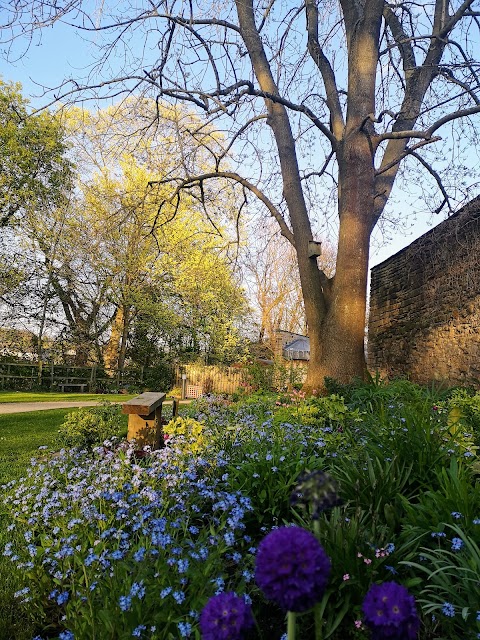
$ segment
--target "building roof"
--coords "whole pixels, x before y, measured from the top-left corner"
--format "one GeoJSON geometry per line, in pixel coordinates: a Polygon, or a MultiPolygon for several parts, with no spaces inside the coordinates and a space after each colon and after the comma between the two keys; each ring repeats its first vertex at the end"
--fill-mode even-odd
{"type": "Polygon", "coordinates": [[[310,353],[310,342],[308,337],[303,336],[296,339],[284,347],[283,352],[285,358],[295,360],[308,360],[310,353]]]}

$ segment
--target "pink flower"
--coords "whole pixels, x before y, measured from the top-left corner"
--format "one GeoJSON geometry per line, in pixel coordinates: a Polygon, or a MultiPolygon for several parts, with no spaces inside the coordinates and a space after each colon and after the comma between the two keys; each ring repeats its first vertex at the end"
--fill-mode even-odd
{"type": "Polygon", "coordinates": [[[360,620],[355,620],[355,624],[354,622],[356,628],[359,629],[362,627],[362,621],[360,620]]]}
{"type": "Polygon", "coordinates": [[[343,581],[346,581],[350,579],[350,575],[347,573],[343,575],[343,581]]]}
{"type": "Polygon", "coordinates": [[[368,558],[364,558],[364,562],[365,564],[370,565],[372,562],[372,560],[368,558]]]}

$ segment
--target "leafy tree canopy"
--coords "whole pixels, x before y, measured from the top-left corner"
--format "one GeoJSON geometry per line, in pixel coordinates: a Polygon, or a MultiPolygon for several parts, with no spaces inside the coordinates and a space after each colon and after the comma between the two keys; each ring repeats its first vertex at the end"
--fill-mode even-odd
{"type": "Polygon", "coordinates": [[[68,148],[65,138],[64,130],[59,119],[46,112],[33,115],[29,112],[28,101],[22,97],[20,84],[4,83],[0,78],[0,226],[5,226],[18,216],[29,211],[43,209],[59,204],[64,200],[72,179],[72,165],[67,155],[68,148]]]}
{"type": "MultiPolygon", "coordinates": [[[[27,258],[28,268],[14,282],[6,248],[0,263],[0,286],[3,272],[10,275],[11,285],[3,298],[15,317],[20,314],[32,323],[42,318],[49,333],[62,336],[62,343],[75,351],[77,365],[102,358],[109,369],[122,367],[127,354],[143,365],[155,353],[167,352],[171,355],[184,351],[219,359],[230,358],[239,342],[238,321],[246,309],[243,293],[234,276],[229,257],[230,240],[222,222],[231,216],[232,204],[225,192],[219,202],[208,207],[206,220],[204,206],[194,197],[171,200],[159,210],[159,200],[168,200],[174,190],[168,181],[147,187],[152,180],[203,166],[205,153],[190,140],[182,141],[179,135],[178,118],[193,120],[185,109],[168,109],[158,104],[162,116],[154,127],[146,126],[145,112],[153,106],[146,101],[129,100],[94,113],[77,108],[64,109],[63,116],[67,138],[75,155],[74,189],[66,206],[30,212],[8,231],[27,258]],[[143,338],[147,348],[139,351],[136,347],[143,338]]],[[[216,137],[205,131],[211,145],[218,145],[216,137]]]]}

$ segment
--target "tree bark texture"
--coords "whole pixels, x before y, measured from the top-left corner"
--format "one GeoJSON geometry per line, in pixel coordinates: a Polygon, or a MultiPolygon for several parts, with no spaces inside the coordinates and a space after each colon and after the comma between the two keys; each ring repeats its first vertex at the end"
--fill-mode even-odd
{"type": "MultiPolygon", "coordinates": [[[[349,53],[349,95],[346,121],[342,129],[337,116],[332,137],[332,147],[336,154],[339,168],[339,239],[335,277],[330,281],[319,271],[316,258],[308,258],[308,242],[313,239],[309,216],[304,198],[297,159],[295,142],[285,106],[271,99],[265,98],[270,124],[277,145],[283,182],[283,192],[288,208],[298,262],[310,342],[310,361],[304,389],[310,392],[314,390],[324,391],[324,377],[331,377],[343,382],[365,377],[366,371],[364,340],[369,250],[369,244],[374,214],[374,152],[368,127],[365,122],[374,110],[376,69],[378,56],[378,44],[383,2],[367,0],[362,12],[355,3],[344,2],[349,53]]],[[[252,0],[237,0],[236,4],[242,36],[250,56],[255,74],[261,90],[272,95],[278,95],[278,89],[273,78],[254,19],[252,0]]]]}
{"type": "Polygon", "coordinates": [[[112,323],[109,339],[104,351],[103,359],[106,371],[109,372],[114,372],[117,370],[118,366],[120,343],[122,338],[124,323],[124,318],[123,307],[119,306],[116,310],[112,323]]]}

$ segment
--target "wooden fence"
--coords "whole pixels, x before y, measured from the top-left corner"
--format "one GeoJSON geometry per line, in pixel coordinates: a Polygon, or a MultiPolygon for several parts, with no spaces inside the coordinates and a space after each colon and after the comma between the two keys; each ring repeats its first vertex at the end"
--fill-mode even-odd
{"type": "Polygon", "coordinates": [[[0,361],[0,389],[29,390],[40,387],[52,391],[58,391],[62,385],[77,385],[84,383],[89,392],[117,390],[130,384],[142,385],[143,381],[144,370],[113,372],[108,376],[102,368],[94,365],[82,367],[44,363],[40,367],[38,362],[18,362],[0,361]]]}
{"type": "MultiPolygon", "coordinates": [[[[148,379],[149,369],[126,370],[121,372],[113,372],[109,377],[101,367],[94,366],[84,367],[61,365],[45,362],[41,368],[37,362],[0,362],[0,389],[30,390],[39,387],[50,391],[60,390],[61,386],[70,384],[77,385],[83,383],[90,392],[103,391],[111,391],[132,385],[141,387],[148,379]]],[[[173,379],[175,387],[182,389],[182,374],[186,376],[185,385],[198,388],[191,393],[232,393],[239,389],[245,380],[246,374],[244,369],[237,367],[207,366],[195,364],[176,365],[173,369],[173,379]]],[[[159,391],[168,391],[171,389],[155,389],[159,391]]]]}
{"type": "Polygon", "coordinates": [[[185,386],[201,387],[202,393],[232,393],[239,389],[245,381],[245,369],[237,367],[223,367],[213,365],[209,366],[194,364],[176,365],[174,371],[175,387],[182,388],[182,375],[186,375],[185,386]]]}

